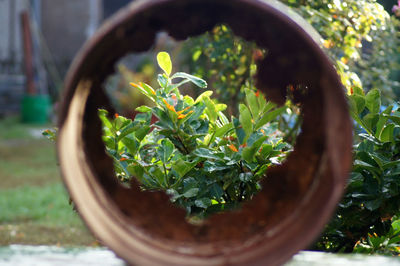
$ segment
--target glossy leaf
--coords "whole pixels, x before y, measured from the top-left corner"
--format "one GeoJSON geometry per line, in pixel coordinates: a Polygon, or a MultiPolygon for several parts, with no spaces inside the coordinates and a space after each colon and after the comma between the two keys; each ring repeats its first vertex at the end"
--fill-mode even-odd
{"type": "Polygon", "coordinates": [[[161,146],[159,146],[157,151],[158,155],[158,156],[163,163],[169,162],[168,161],[169,159],[172,154],[174,149],[174,145],[173,144],[170,140],[166,139],[163,139],[161,142],[161,146]]]}
{"type": "Polygon", "coordinates": [[[381,101],[380,92],[378,89],[374,89],[370,91],[369,91],[365,97],[366,105],[370,112],[374,114],[378,113],[380,111],[381,101]]]}
{"type": "Polygon", "coordinates": [[[269,136],[264,136],[259,138],[249,147],[245,147],[242,152],[243,159],[250,163],[254,161],[256,153],[257,153],[263,143],[268,137],[269,136]]]}
{"type": "Polygon", "coordinates": [[[253,127],[252,118],[251,114],[247,106],[243,104],[240,104],[239,107],[239,114],[240,112],[239,119],[240,123],[245,133],[245,138],[243,141],[244,143],[249,136],[250,136],[253,131],[253,127]]]}
{"type": "Polygon", "coordinates": [[[268,112],[264,113],[255,124],[254,130],[258,130],[259,129],[269,122],[270,122],[284,112],[287,107],[285,106],[283,106],[281,107],[268,112]]]}
{"type": "Polygon", "coordinates": [[[386,108],[379,117],[379,119],[376,125],[375,137],[376,137],[379,139],[381,139],[382,130],[383,130],[384,126],[387,122],[388,118],[386,115],[388,115],[391,113],[393,106],[390,106],[386,108]]]}
{"type": "Polygon", "coordinates": [[[168,77],[171,73],[172,69],[172,63],[169,54],[166,52],[159,52],[157,55],[157,60],[158,64],[163,71],[168,77]]]}
{"type": "Polygon", "coordinates": [[[259,113],[259,106],[258,99],[255,93],[252,91],[248,89],[245,90],[246,100],[248,105],[251,112],[252,116],[255,120],[258,119],[259,113]]]}
{"type": "Polygon", "coordinates": [[[190,188],[190,189],[184,192],[183,195],[186,198],[190,198],[195,197],[198,193],[199,192],[199,188],[190,188]]]}
{"type": "Polygon", "coordinates": [[[172,169],[174,169],[178,174],[180,178],[184,177],[189,171],[195,167],[196,163],[191,163],[180,158],[176,161],[172,163],[172,169]]]}
{"type": "Polygon", "coordinates": [[[208,97],[204,97],[203,100],[207,108],[206,109],[207,114],[211,123],[214,123],[218,117],[218,112],[216,108],[215,103],[208,97]]]}
{"type": "Polygon", "coordinates": [[[391,123],[392,124],[387,124],[384,128],[380,136],[380,140],[383,142],[394,142],[393,132],[395,127],[395,125],[391,123]]]}
{"type": "Polygon", "coordinates": [[[195,200],[195,205],[200,208],[204,208],[205,209],[211,206],[212,204],[211,199],[207,198],[200,198],[202,199],[195,200]]]}
{"type": "Polygon", "coordinates": [[[192,75],[182,72],[177,72],[170,78],[173,79],[178,78],[182,78],[187,80],[191,82],[197,86],[198,87],[203,88],[207,88],[207,82],[202,79],[192,75]]]}

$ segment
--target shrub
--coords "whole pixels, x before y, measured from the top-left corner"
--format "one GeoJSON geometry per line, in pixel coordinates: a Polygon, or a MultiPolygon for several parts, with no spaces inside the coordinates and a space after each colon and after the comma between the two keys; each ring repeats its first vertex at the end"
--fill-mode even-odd
{"type": "Polygon", "coordinates": [[[168,53],[162,52],[157,55],[158,63],[164,73],[157,75],[160,88],[154,89],[145,83],[131,84],[155,103],[153,107],[141,106],[136,109],[139,113],[133,121],[118,115],[111,119],[107,110],[99,110],[99,115],[104,127],[103,139],[108,153],[114,160],[117,177],[127,184],[134,175],[145,190],[163,190],[171,195],[171,200],[185,209],[190,217],[203,218],[213,213],[238,207],[240,202],[250,199],[260,188],[258,181],[263,178],[268,167],[273,164],[278,164],[285,158],[285,154],[291,149],[290,145],[282,141],[282,134],[272,120],[285,111],[287,106],[277,108],[274,103],[267,102],[262,94],[249,88],[245,89],[246,104],[239,104],[239,118],[233,116],[229,120],[223,113],[227,105],[217,103],[211,97],[213,91],[205,91],[196,99],[180,94],[179,87],[184,84],[190,82],[203,89],[208,85],[204,80],[182,72],[171,74],[172,66],[168,53]],[[151,124],[152,115],[159,121],[151,124]]]}
{"type": "MultiPolygon", "coordinates": [[[[340,203],[336,213],[317,244],[317,249],[332,251],[352,251],[356,243],[359,243],[354,251],[358,252],[378,250],[378,246],[383,244],[386,238],[386,244],[400,246],[400,236],[398,228],[392,226],[393,217],[399,214],[400,204],[400,109],[394,110],[393,106],[389,106],[381,112],[381,98],[379,90],[372,90],[366,94],[359,88],[355,88],[353,94],[349,96],[349,100],[351,108],[351,114],[357,127],[354,148],[354,158],[353,167],[344,197],[340,203]],[[366,241],[372,245],[371,249],[360,248],[361,243],[366,241]]],[[[394,252],[390,248],[387,252],[394,252]]]]}

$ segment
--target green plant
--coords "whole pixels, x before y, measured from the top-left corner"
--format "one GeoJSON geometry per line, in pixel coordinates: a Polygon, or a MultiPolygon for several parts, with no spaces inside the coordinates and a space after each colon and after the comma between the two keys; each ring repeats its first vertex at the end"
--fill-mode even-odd
{"type": "MultiPolygon", "coordinates": [[[[190,38],[184,43],[182,51],[183,51],[184,64],[188,65],[190,72],[209,81],[215,93],[217,101],[226,102],[242,102],[246,99],[246,94],[245,90],[250,89],[256,93],[254,77],[257,70],[257,66],[256,62],[266,56],[267,51],[258,47],[254,42],[247,41],[235,35],[231,28],[226,25],[222,24],[214,27],[211,31],[197,37],[190,38]]],[[[300,130],[301,120],[299,108],[287,102],[287,111],[285,115],[280,116],[275,120],[280,131],[285,132],[285,141],[293,145],[300,130]]],[[[239,114],[239,105],[230,105],[226,111],[230,115],[235,115],[239,114]]]]}
{"type": "MultiPolygon", "coordinates": [[[[252,89],[254,84],[253,77],[256,72],[256,59],[262,58],[266,52],[257,47],[256,43],[246,41],[239,37],[234,35],[233,31],[225,24],[215,26],[211,31],[197,37],[193,37],[184,43],[183,47],[185,62],[188,66],[190,72],[209,81],[212,88],[215,88],[215,92],[219,101],[225,102],[229,101],[236,102],[240,102],[244,100],[245,96],[244,89],[248,88],[252,89]]],[[[233,105],[228,108],[228,113],[234,115],[238,113],[238,106],[233,105]]]]}
{"type": "Polygon", "coordinates": [[[390,229],[385,235],[379,236],[375,233],[369,234],[365,237],[359,240],[356,244],[354,248],[354,253],[361,253],[374,254],[374,253],[390,255],[398,255],[400,251],[400,220],[396,217],[394,217],[390,225],[390,229]]]}
{"type": "Polygon", "coordinates": [[[153,108],[143,105],[135,109],[139,112],[133,120],[117,115],[111,119],[107,110],[99,110],[99,115],[103,125],[103,139],[108,153],[114,160],[115,170],[120,181],[128,183],[134,175],[145,190],[163,190],[171,195],[171,200],[185,209],[191,217],[203,218],[213,213],[235,208],[243,201],[250,199],[260,188],[258,181],[264,177],[267,168],[272,164],[279,164],[291,148],[288,144],[282,141],[282,136],[273,120],[286,110],[286,106],[278,108],[273,103],[267,102],[261,93],[245,89],[246,104],[239,104],[239,118],[233,117],[229,120],[223,113],[227,105],[218,103],[211,99],[212,91],[205,91],[196,99],[180,93],[179,87],[184,84],[190,82],[201,88],[205,88],[207,84],[204,80],[182,72],[178,72],[172,75],[172,64],[168,53],[162,52],[157,55],[158,64],[164,73],[157,75],[160,88],[154,89],[145,83],[131,84],[155,103],[153,108]],[[151,119],[153,115],[159,120],[152,125],[151,119]]]}
{"type": "Polygon", "coordinates": [[[366,91],[373,89],[379,89],[384,93],[384,102],[392,102],[393,90],[398,90],[399,84],[390,75],[391,70],[395,68],[399,69],[397,55],[399,51],[400,36],[395,27],[398,22],[395,18],[391,18],[381,5],[374,0],[345,0],[341,1],[329,0],[282,0],[280,1],[290,6],[304,18],[318,31],[322,38],[323,45],[327,53],[335,64],[343,82],[349,93],[353,86],[361,87],[366,91]]]}
{"type": "Polygon", "coordinates": [[[381,112],[381,98],[380,91],[375,89],[370,91],[366,94],[359,88],[355,87],[349,98],[351,113],[357,127],[355,139],[353,167],[345,194],[339,206],[335,215],[317,244],[317,248],[330,251],[352,251],[356,243],[365,239],[373,242],[388,237],[393,238],[394,234],[399,233],[391,231],[391,219],[400,212],[400,109],[393,110],[393,106],[388,106],[381,112]],[[382,238],[370,236],[381,236],[382,238]]]}

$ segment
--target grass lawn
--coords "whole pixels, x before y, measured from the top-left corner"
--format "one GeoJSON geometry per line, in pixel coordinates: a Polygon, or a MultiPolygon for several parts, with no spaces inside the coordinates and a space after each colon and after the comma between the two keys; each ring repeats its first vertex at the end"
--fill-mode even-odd
{"type": "Polygon", "coordinates": [[[97,243],[70,205],[68,196],[62,183],[56,160],[55,144],[41,136],[41,131],[52,126],[40,126],[42,127],[20,124],[16,116],[0,120],[0,245],[19,244],[57,245],[66,246],[97,245],[97,243]]]}

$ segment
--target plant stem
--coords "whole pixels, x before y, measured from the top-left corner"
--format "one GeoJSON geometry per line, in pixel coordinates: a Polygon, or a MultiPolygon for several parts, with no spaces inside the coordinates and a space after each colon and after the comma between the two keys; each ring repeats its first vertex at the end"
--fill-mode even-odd
{"type": "Polygon", "coordinates": [[[177,134],[177,136],[176,136],[179,141],[182,145],[182,147],[183,147],[185,151],[185,155],[190,153],[186,146],[185,145],[180,135],[179,136],[180,129],[178,129],[177,134]]]}
{"type": "Polygon", "coordinates": [[[164,162],[163,161],[164,176],[164,182],[167,188],[169,188],[168,180],[167,175],[167,170],[164,162]]]}

